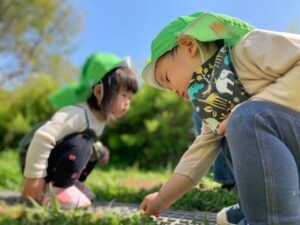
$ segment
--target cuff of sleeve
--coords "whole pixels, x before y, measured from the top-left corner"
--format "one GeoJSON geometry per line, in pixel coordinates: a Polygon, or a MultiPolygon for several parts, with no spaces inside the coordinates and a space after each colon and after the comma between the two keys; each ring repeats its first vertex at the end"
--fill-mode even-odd
{"type": "Polygon", "coordinates": [[[196,184],[198,184],[200,180],[207,172],[211,166],[216,157],[217,157],[219,150],[210,154],[202,155],[204,156],[200,159],[194,158],[196,159],[190,159],[186,161],[182,159],[176,167],[174,171],[174,172],[188,177],[196,184]]]}
{"type": "Polygon", "coordinates": [[[188,175],[187,174],[176,171],[176,168],[174,172],[176,174],[178,174],[186,177],[192,181],[195,187],[197,184],[198,183],[194,181],[196,180],[194,180],[188,175]]]}
{"type": "Polygon", "coordinates": [[[103,144],[101,142],[97,141],[98,142],[93,143],[93,153],[95,154],[92,154],[96,156],[94,157],[98,160],[102,158],[103,156],[103,150],[102,152],[103,144]]]}
{"type": "Polygon", "coordinates": [[[41,169],[37,172],[38,171],[34,170],[25,169],[24,172],[24,177],[29,178],[42,178],[47,176],[46,170],[41,169]]]}
{"type": "Polygon", "coordinates": [[[202,176],[204,176],[207,171],[205,171],[205,172],[201,174],[199,173],[200,174],[189,173],[186,169],[185,167],[185,169],[181,168],[179,165],[175,168],[174,173],[175,173],[185,176],[191,179],[195,186],[196,185],[197,185],[200,180],[202,176]]]}

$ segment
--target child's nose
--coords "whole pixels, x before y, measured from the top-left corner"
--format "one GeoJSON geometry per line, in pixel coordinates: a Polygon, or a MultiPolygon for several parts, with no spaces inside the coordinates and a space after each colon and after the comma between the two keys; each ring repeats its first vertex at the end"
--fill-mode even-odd
{"type": "Polygon", "coordinates": [[[125,106],[129,106],[131,101],[129,100],[131,99],[127,99],[125,102],[125,106]]]}

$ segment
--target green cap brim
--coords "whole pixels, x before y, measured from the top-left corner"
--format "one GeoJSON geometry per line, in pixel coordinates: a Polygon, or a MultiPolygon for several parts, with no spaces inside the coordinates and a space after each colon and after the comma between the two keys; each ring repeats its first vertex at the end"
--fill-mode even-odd
{"type": "Polygon", "coordinates": [[[142,73],[142,76],[145,82],[151,86],[158,89],[165,90],[165,88],[160,85],[159,84],[156,80],[155,77],[155,67],[156,61],[152,62],[150,62],[145,68],[142,73]]]}

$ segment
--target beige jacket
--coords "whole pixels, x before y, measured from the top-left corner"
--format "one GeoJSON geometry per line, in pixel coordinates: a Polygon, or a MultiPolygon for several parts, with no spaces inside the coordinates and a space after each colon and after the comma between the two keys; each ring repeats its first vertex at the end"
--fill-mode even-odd
{"type": "MultiPolygon", "coordinates": [[[[247,92],[252,96],[249,100],[264,100],[271,101],[290,108],[300,112],[300,35],[262,30],[253,30],[241,39],[239,43],[231,49],[231,56],[238,77],[247,92]]],[[[201,133],[194,142],[184,154],[179,163],[175,169],[175,173],[188,176],[196,185],[205,174],[220,151],[220,141],[223,136],[213,134],[207,126],[203,124],[201,133]]]]}

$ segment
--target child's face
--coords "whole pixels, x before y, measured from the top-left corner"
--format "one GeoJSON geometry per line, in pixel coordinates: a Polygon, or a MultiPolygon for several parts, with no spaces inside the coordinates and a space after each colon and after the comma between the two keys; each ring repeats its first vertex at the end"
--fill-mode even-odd
{"type": "Polygon", "coordinates": [[[170,52],[159,58],[156,63],[155,76],[156,81],[163,87],[173,91],[174,92],[185,100],[188,100],[188,95],[187,90],[193,73],[196,69],[201,63],[200,57],[198,56],[197,51],[198,45],[191,48],[188,44],[188,47],[180,45],[172,52],[170,52]]]}
{"type": "Polygon", "coordinates": [[[112,113],[114,117],[118,118],[122,116],[127,113],[130,107],[131,99],[131,98],[133,94],[131,91],[120,91],[112,105],[111,112],[112,113]]]}

